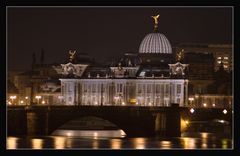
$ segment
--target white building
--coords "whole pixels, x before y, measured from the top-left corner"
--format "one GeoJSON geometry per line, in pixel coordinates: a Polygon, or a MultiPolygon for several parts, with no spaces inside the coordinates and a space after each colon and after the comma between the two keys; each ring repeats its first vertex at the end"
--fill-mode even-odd
{"type": "Polygon", "coordinates": [[[167,38],[157,30],[157,23],[155,23],[154,32],[147,34],[140,44],[139,54],[128,53],[120,60],[107,67],[94,66],[94,64],[81,63],[77,62],[77,58],[74,53],[70,52],[70,62],[57,67],[54,67],[57,72],[62,74],[64,76],[60,79],[61,83],[61,92],[63,99],[63,105],[92,105],[96,106],[101,105],[113,105],[122,106],[126,105],[147,106],[170,106],[171,103],[179,103],[180,106],[187,106],[188,96],[188,81],[186,78],[186,68],[188,65],[177,62],[173,62],[172,48],[167,38]]]}

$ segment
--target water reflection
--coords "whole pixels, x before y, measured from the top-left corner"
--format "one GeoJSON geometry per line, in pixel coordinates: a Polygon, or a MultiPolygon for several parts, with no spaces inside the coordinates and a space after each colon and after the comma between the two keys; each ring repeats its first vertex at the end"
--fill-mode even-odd
{"type": "Polygon", "coordinates": [[[74,148],[83,149],[138,149],[195,149],[227,149],[232,148],[232,144],[233,144],[231,139],[223,138],[214,135],[210,133],[198,133],[198,135],[186,136],[188,135],[178,138],[145,138],[141,137],[137,138],[100,138],[96,136],[98,139],[90,138],[68,137],[39,136],[35,138],[33,137],[7,137],[7,149],[39,149],[45,148],[52,149],[50,148],[57,149],[64,149],[68,148],[70,149],[74,148]]]}
{"type": "Polygon", "coordinates": [[[196,138],[191,138],[185,137],[181,139],[182,144],[184,149],[195,149],[196,147],[196,138]]]}
{"type": "Polygon", "coordinates": [[[122,145],[122,140],[120,139],[113,139],[109,142],[111,143],[111,148],[114,149],[121,149],[122,145]]]}
{"type": "Polygon", "coordinates": [[[172,145],[170,141],[161,141],[160,144],[160,148],[165,149],[169,149],[173,146],[172,145]]]}
{"type": "Polygon", "coordinates": [[[8,137],[7,142],[7,149],[16,149],[17,147],[17,142],[18,138],[14,137],[8,137]]]}
{"type": "Polygon", "coordinates": [[[93,142],[92,146],[94,150],[95,149],[98,149],[99,147],[99,145],[98,140],[94,139],[93,142]]]}
{"type": "Polygon", "coordinates": [[[57,149],[63,149],[67,146],[65,144],[66,142],[66,138],[64,137],[55,137],[54,140],[54,148],[57,149]]]}
{"type": "Polygon", "coordinates": [[[35,149],[42,149],[43,145],[43,140],[41,139],[33,139],[31,140],[32,146],[32,148],[35,149]]]}
{"type": "Polygon", "coordinates": [[[132,148],[139,149],[145,149],[146,142],[146,138],[134,138],[133,141],[133,145],[134,147],[132,148]]]}

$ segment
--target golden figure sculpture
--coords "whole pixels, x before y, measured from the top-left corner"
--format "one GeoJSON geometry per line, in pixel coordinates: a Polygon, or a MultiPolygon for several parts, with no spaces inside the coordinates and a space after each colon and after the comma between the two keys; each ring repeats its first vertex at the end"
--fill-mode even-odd
{"type": "Polygon", "coordinates": [[[155,16],[151,16],[154,20],[154,29],[156,32],[158,25],[158,19],[160,15],[159,14],[155,16]]]}
{"type": "Polygon", "coordinates": [[[70,53],[69,60],[72,61],[73,60],[75,56],[76,50],[73,51],[73,53],[70,49],[69,51],[69,55],[70,53]]]}
{"type": "Polygon", "coordinates": [[[159,14],[155,16],[151,16],[154,20],[155,25],[159,24],[158,23],[159,14]]]}

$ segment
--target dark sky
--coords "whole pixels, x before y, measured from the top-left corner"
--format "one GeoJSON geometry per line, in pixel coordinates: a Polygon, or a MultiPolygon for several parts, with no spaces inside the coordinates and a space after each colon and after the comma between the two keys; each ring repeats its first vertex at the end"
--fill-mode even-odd
{"type": "Polygon", "coordinates": [[[232,8],[217,8],[177,7],[166,8],[160,7],[149,8],[131,7],[127,8],[121,7],[108,8],[100,7],[91,8],[83,7],[54,8],[50,7],[46,8],[21,7],[9,7],[7,11],[8,53],[7,51],[8,61],[8,66],[9,70],[18,70],[29,69],[32,61],[32,53],[35,52],[37,57],[37,61],[39,61],[41,49],[45,50],[45,63],[61,62],[68,57],[68,50],[75,49],[79,52],[87,53],[98,60],[103,60],[113,58],[121,55],[127,52],[137,52],[141,41],[146,34],[153,31],[153,21],[149,16],[160,13],[159,27],[159,31],[165,35],[173,46],[177,43],[185,42],[198,43],[231,43],[232,37],[232,8]]]}

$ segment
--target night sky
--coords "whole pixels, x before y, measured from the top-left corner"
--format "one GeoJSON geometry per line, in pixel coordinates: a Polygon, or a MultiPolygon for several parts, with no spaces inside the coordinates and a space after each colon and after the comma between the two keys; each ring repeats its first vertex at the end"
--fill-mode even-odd
{"type": "Polygon", "coordinates": [[[177,43],[187,42],[190,43],[232,43],[232,9],[230,8],[181,8],[165,8],[143,8],[135,7],[107,8],[99,7],[95,8],[79,7],[57,8],[9,7],[7,11],[7,36],[8,50],[7,54],[8,58],[8,70],[25,70],[29,69],[32,61],[32,53],[35,52],[37,57],[37,62],[39,62],[41,49],[45,50],[45,63],[63,62],[68,57],[68,50],[72,49],[82,53],[87,53],[91,56],[100,61],[108,60],[115,57],[118,57],[126,52],[138,52],[139,45],[146,34],[153,31],[153,19],[149,16],[160,13],[159,27],[159,31],[165,35],[173,46],[177,43]]]}

